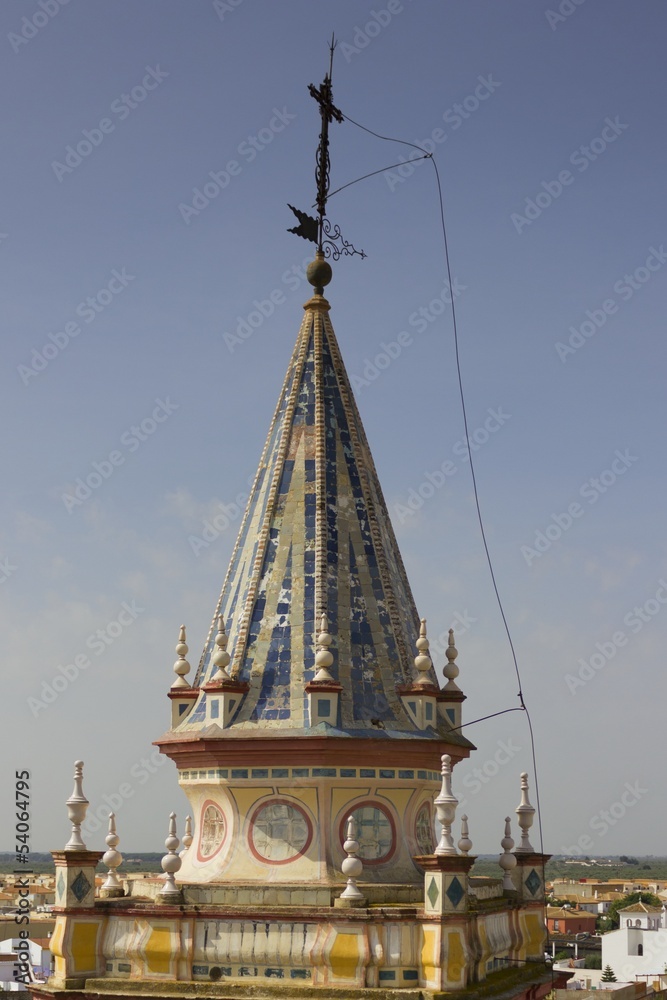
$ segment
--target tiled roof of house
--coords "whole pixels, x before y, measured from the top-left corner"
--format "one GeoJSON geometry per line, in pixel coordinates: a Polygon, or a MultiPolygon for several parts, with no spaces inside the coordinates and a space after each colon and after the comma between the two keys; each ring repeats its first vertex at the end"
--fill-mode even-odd
{"type": "Polygon", "coordinates": [[[574,908],[560,907],[555,907],[547,906],[547,918],[565,919],[586,918],[594,917],[594,915],[586,911],[574,908]]]}
{"type": "Polygon", "coordinates": [[[620,913],[661,913],[663,908],[645,904],[640,901],[619,910],[620,913]]]}

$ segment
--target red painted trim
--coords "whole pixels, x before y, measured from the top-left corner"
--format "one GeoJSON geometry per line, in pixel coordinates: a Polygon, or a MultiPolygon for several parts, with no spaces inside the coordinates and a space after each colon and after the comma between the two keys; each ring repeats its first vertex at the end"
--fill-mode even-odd
{"type": "Polygon", "coordinates": [[[440,689],[431,683],[423,685],[410,684],[395,687],[397,692],[400,696],[423,695],[430,697],[437,697],[440,693],[440,689]]]}
{"type": "Polygon", "coordinates": [[[228,692],[235,693],[246,693],[249,689],[248,682],[232,680],[226,681],[215,681],[211,680],[204,685],[201,690],[210,693],[218,693],[223,694],[228,692]]]}
{"type": "Polygon", "coordinates": [[[441,755],[449,752],[453,764],[470,756],[470,748],[449,743],[445,740],[398,740],[348,737],[344,738],[313,736],[293,737],[287,731],[274,730],[270,737],[265,731],[235,731],[228,729],[220,738],[209,738],[196,734],[166,734],[153,743],[175,763],[179,769],[202,769],[226,767],[301,766],[307,759],[309,766],[359,766],[360,760],[369,767],[426,769],[439,772],[441,755]]]}
{"type": "Polygon", "coordinates": [[[200,813],[199,836],[197,842],[197,850],[196,855],[198,860],[203,863],[207,863],[219,854],[226,841],[229,828],[229,824],[225,815],[219,804],[212,800],[208,799],[202,805],[200,813]],[[203,856],[200,851],[201,836],[203,832],[205,809],[210,806],[215,807],[221,815],[224,825],[224,834],[219,846],[215,849],[213,853],[203,856]]]}
{"type": "Polygon", "coordinates": [[[313,836],[313,824],[301,804],[287,798],[271,798],[263,801],[256,809],[249,821],[247,839],[250,852],[260,863],[272,866],[290,864],[306,854],[312,842],[313,836]],[[306,841],[302,849],[289,858],[281,860],[268,859],[261,855],[254,845],[253,840],[253,833],[256,820],[260,812],[269,805],[285,804],[300,812],[306,822],[307,828],[307,836],[306,841]]]}
{"type": "Polygon", "coordinates": [[[171,700],[195,700],[199,695],[199,689],[193,688],[188,689],[170,689],[168,693],[168,698],[171,700]]]}
{"type": "Polygon", "coordinates": [[[368,806],[377,809],[385,815],[389,821],[392,833],[392,844],[388,853],[380,858],[374,859],[367,859],[358,855],[364,866],[373,866],[385,864],[391,860],[395,853],[397,846],[396,825],[392,815],[387,806],[375,799],[366,799],[354,803],[343,810],[344,814],[339,824],[339,836],[341,849],[346,838],[346,834],[345,825],[350,814],[352,814],[358,809],[368,806]]]}
{"type": "Polygon", "coordinates": [[[442,702],[461,703],[467,699],[467,696],[460,691],[449,691],[441,690],[437,698],[438,702],[442,702]]]}

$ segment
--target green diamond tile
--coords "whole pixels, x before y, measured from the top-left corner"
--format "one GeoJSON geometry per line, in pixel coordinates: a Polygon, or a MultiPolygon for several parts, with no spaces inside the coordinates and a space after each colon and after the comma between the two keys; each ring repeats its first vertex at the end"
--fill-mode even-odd
{"type": "Polygon", "coordinates": [[[438,899],[440,895],[440,892],[436,882],[435,878],[432,877],[429,887],[427,891],[427,895],[433,909],[435,907],[438,899]]]}

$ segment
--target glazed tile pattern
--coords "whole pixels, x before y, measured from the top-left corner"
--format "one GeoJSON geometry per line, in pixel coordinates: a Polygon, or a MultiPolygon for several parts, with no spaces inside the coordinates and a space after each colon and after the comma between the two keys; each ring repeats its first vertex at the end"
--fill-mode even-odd
{"type": "MultiPolygon", "coordinates": [[[[307,307],[197,674],[194,686],[205,684],[215,671],[211,663],[217,614],[224,614],[231,658],[231,675],[251,686],[230,727],[303,730],[310,726],[306,685],[314,676],[315,640],[321,613],[327,614],[335,660],[331,672],[342,686],[339,719],[333,729],[323,722],[324,729],[378,736],[370,720],[382,720],[386,735],[435,737],[416,730],[403,708],[395,687],[411,681],[419,621],[366,438],[328,313],[329,305],[322,296],[314,295],[307,307]]],[[[200,731],[206,727],[204,693],[178,731],[200,731]]]]}

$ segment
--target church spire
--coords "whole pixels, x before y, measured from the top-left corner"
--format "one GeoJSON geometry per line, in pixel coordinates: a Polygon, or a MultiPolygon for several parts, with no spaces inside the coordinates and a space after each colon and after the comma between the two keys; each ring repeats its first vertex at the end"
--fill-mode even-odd
{"type": "MultiPolygon", "coordinates": [[[[304,306],[305,313],[211,628],[193,686],[200,698],[178,727],[180,733],[209,730],[211,717],[206,711],[207,685],[215,678],[221,615],[233,657],[226,671],[234,682],[249,685],[225,728],[242,731],[271,723],[272,728],[304,731],[319,723],[310,717],[308,693],[320,666],[316,658],[322,615],[328,618],[327,635],[336,655],[336,681],[341,687],[337,716],[325,722],[337,734],[377,735],[379,725],[386,740],[391,733],[438,739],[437,731],[416,726],[397,689],[412,684],[415,645],[421,626],[375,468],[329,315],[330,305],[322,294],[332,270],[320,252],[307,271],[315,292],[304,306]]],[[[438,683],[430,659],[424,658],[421,680],[438,692],[438,683]]],[[[455,733],[454,741],[467,746],[467,740],[455,733]]],[[[443,734],[450,728],[445,719],[442,723],[443,734]]]]}
{"type": "Polygon", "coordinates": [[[453,765],[474,748],[460,731],[461,691],[441,691],[431,659],[425,623],[420,621],[369,446],[335,334],[325,291],[333,278],[329,260],[353,251],[325,216],[329,194],[329,123],[343,118],[333,103],[330,68],[320,88],[310,88],[320,108],[321,128],[317,162],[317,216],[301,234],[318,246],[306,273],[312,287],[222,588],[191,688],[172,690],[172,727],[157,743],[176,764],[196,823],[192,848],[184,854],[182,877],[195,882],[248,880],[265,882],[269,865],[272,880],[328,885],[338,876],[345,851],[345,827],[350,815],[360,833],[365,881],[381,881],[390,870],[392,879],[418,885],[422,877],[411,859],[418,846],[431,851],[430,819],[441,754],[453,765]],[[245,837],[242,852],[233,846],[245,837]]]}

